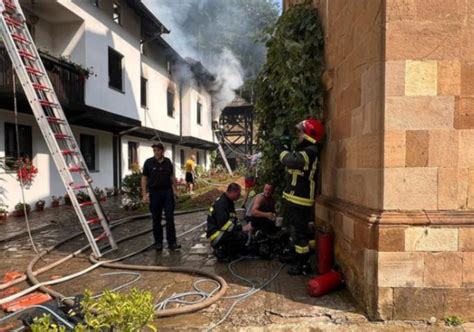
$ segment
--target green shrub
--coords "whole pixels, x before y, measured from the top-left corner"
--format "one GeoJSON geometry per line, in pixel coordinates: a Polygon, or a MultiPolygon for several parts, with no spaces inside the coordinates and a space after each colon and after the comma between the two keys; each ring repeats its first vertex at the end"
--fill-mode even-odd
{"type": "Polygon", "coordinates": [[[460,326],[465,322],[459,317],[454,315],[450,316],[449,316],[444,319],[446,325],[453,327],[460,326]]]}
{"type": "Polygon", "coordinates": [[[279,155],[282,150],[283,144],[282,140],[295,134],[295,125],[309,116],[322,120],[323,112],[323,98],[324,90],[321,80],[321,76],[324,69],[323,60],[323,44],[324,38],[320,20],[310,1],[305,3],[293,6],[280,17],[276,25],[271,38],[267,43],[267,62],[257,77],[255,85],[256,91],[255,117],[258,130],[257,140],[258,150],[263,153],[259,169],[260,183],[271,182],[277,184],[277,192],[282,192],[285,175],[285,171],[279,160],[279,155]]]}
{"type": "MultiPolygon", "coordinates": [[[[73,332],[98,331],[125,331],[130,332],[150,330],[155,331],[157,330],[151,322],[154,315],[154,302],[152,294],[147,291],[143,291],[133,288],[130,292],[126,293],[112,292],[106,290],[99,299],[93,299],[91,291],[86,290],[84,298],[81,304],[81,309],[84,315],[84,323],[76,325],[73,332]]],[[[32,332],[62,332],[67,330],[63,327],[59,326],[54,322],[49,314],[44,314],[42,317],[34,319],[34,323],[30,327],[32,332]]]]}
{"type": "Polygon", "coordinates": [[[122,182],[122,191],[123,195],[122,200],[122,207],[126,209],[133,209],[131,210],[137,209],[143,206],[144,204],[142,200],[141,187],[141,180],[142,174],[140,170],[135,170],[132,174],[125,176],[122,182]]]}

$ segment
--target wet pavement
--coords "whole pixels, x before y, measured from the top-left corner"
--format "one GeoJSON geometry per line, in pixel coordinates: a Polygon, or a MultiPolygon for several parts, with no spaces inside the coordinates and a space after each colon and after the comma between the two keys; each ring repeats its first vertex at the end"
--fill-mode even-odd
{"type": "MultiPolygon", "coordinates": [[[[280,331],[323,331],[327,330],[356,331],[382,330],[387,331],[414,331],[439,330],[440,326],[433,326],[418,322],[391,322],[385,323],[369,322],[363,313],[357,306],[345,288],[319,298],[312,298],[307,295],[306,285],[310,277],[291,277],[287,275],[285,267],[275,280],[264,289],[239,303],[227,318],[216,330],[245,331],[275,330],[280,331]]],[[[242,293],[248,290],[248,284],[238,279],[230,273],[226,264],[218,263],[212,255],[204,234],[204,226],[178,240],[183,246],[182,250],[177,252],[148,250],[121,262],[129,264],[173,266],[183,266],[216,273],[225,278],[229,285],[228,295],[242,293]]],[[[195,313],[156,320],[155,323],[160,331],[205,330],[223,318],[235,300],[224,299],[207,308],[195,313]]],[[[203,279],[200,276],[166,272],[142,272],[141,279],[132,286],[152,291],[157,302],[175,293],[191,291],[196,280],[203,279]]],[[[54,285],[54,289],[68,296],[73,296],[89,289],[96,293],[122,285],[135,277],[130,275],[106,276],[101,274],[119,271],[103,268],[98,268],[87,274],[62,284],[54,285]]],[[[81,229],[71,208],[64,208],[56,211],[39,223],[48,222],[48,227],[33,234],[34,242],[39,249],[49,247],[81,229]]],[[[0,242],[0,275],[8,271],[24,271],[28,263],[35,255],[27,236],[22,236],[10,241],[0,242]]],[[[234,268],[237,273],[251,280],[257,285],[261,285],[281,269],[281,264],[277,261],[247,260],[236,263],[234,268]]],[[[39,276],[40,280],[45,281],[58,276],[65,276],[90,266],[87,255],[77,257],[39,276]]],[[[152,243],[152,234],[148,233],[139,237],[128,240],[119,244],[119,250],[107,256],[107,258],[120,257],[144,247],[152,243]]],[[[83,236],[67,242],[45,257],[45,262],[38,262],[37,268],[56,260],[86,244],[83,236]]],[[[151,227],[151,219],[145,218],[120,225],[113,230],[116,239],[131,235],[151,227]]],[[[206,212],[176,216],[176,232],[180,234],[203,222],[206,217],[206,212]]],[[[115,202],[109,202],[105,207],[114,220],[135,214],[119,210],[115,202]]],[[[17,287],[25,288],[27,283],[22,283],[17,287]]],[[[209,284],[201,287],[212,289],[209,284]]]]}

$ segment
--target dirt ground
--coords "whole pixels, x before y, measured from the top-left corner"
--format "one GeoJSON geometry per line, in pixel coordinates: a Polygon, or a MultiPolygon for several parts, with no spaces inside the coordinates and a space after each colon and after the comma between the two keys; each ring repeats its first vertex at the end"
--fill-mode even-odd
{"type": "MultiPolygon", "coordinates": [[[[369,322],[363,313],[357,306],[347,290],[343,288],[319,298],[312,298],[307,295],[306,285],[310,277],[288,277],[285,266],[280,274],[266,288],[238,304],[225,321],[213,330],[246,331],[274,330],[279,331],[324,331],[328,330],[345,331],[408,331],[445,330],[441,321],[431,325],[425,322],[369,322]]],[[[202,228],[179,239],[184,248],[179,252],[171,252],[166,249],[161,252],[150,250],[122,261],[129,264],[179,266],[184,266],[217,273],[226,279],[229,284],[228,295],[244,292],[249,288],[247,284],[231,275],[226,264],[217,263],[210,250],[202,228]]],[[[161,331],[206,330],[224,317],[234,300],[226,299],[196,313],[155,320],[155,324],[161,331]]],[[[175,293],[191,291],[194,282],[202,277],[176,273],[142,272],[141,279],[132,286],[152,291],[157,302],[175,293]]],[[[117,271],[104,268],[99,268],[81,277],[52,287],[66,295],[73,296],[89,289],[96,293],[119,286],[134,278],[130,275],[110,276],[100,275],[108,272],[117,271]]],[[[0,243],[0,275],[8,271],[24,271],[28,262],[34,257],[28,237],[22,237],[11,241],[0,243]]],[[[236,272],[260,285],[266,281],[282,267],[278,261],[247,260],[235,264],[236,272]]],[[[35,242],[39,248],[47,247],[80,229],[76,222],[68,221],[53,224],[50,228],[34,235],[35,242]]],[[[46,273],[40,275],[39,280],[48,280],[53,276],[64,276],[90,266],[86,255],[82,255],[46,273]]],[[[152,243],[152,237],[149,233],[140,237],[119,244],[119,250],[107,257],[119,257],[152,243]]],[[[151,226],[151,219],[142,219],[116,227],[113,232],[116,239],[139,232],[151,226]]],[[[204,221],[206,216],[205,212],[176,216],[177,234],[181,233],[204,221]]],[[[65,244],[46,257],[44,262],[38,263],[37,267],[53,261],[83,246],[86,242],[83,237],[65,244]]],[[[22,289],[28,286],[24,283],[17,286],[22,289]]]]}

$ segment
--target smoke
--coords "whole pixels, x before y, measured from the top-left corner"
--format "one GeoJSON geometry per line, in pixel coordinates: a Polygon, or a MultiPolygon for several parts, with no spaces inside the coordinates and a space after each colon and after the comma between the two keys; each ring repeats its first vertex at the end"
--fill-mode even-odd
{"type": "MultiPolygon", "coordinates": [[[[234,53],[227,47],[209,49],[204,47],[202,41],[212,42],[219,31],[219,22],[214,21],[215,16],[224,20],[234,19],[238,20],[244,14],[237,12],[239,7],[225,0],[218,6],[211,5],[214,12],[208,13],[210,5],[205,8],[209,0],[142,0],[145,4],[172,33],[161,36],[184,58],[190,58],[198,61],[216,78],[206,87],[212,92],[213,98],[214,116],[218,117],[223,108],[235,98],[235,91],[244,85],[245,72],[240,61],[234,53]],[[194,31],[194,27],[199,28],[198,32],[193,34],[188,31],[194,31]],[[196,15],[196,10],[202,10],[201,15],[196,15]]],[[[176,76],[187,80],[194,79],[194,75],[188,66],[182,66],[174,68],[176,76]]],[[[240,20],[241,29],[245,29],[245,23],[240,20]]],[[[244,30],[235,33],[244,34],[244,30]]]]}

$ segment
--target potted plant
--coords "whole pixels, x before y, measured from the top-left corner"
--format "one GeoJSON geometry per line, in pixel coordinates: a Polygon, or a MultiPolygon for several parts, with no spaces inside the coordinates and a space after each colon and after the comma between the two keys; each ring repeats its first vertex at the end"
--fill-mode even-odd
{"type": "Polygon", "coordinates": [[[3,204],[0,204],[0,220],[5,220],[7,217],[7,210],[8,206],[3,204]]]}
{"type": "Polygon", "coordinates": [[[25,214],[25,209],[26,207],[26,212],[28,215],[31,209],[31,208],[29,204],[28,204],[19,203],[15,205],[15,207],[14,216],[19,217],[24,216],[25,214]]]}
{"type": "MultiPolygon", "coordinates": [[[[82,202],[90,201],[90,196],[86,193],[82,191],[79,191],[76,195],[76,197],[79,203],[84,203],[82,202]]],[[[69,196],[68,197],[69,199],[69,196]]]]}
{"type": "Polygon", "coordinates": [[[56,196],[53,195],[51,198],[51,207],[55,208],[58,207],[59,207],[60,203],[60,198],[56,196]]]}
{"type": "Polygon", "coordinates": [[[97,199],[97,200],[102,201],[106,201],[106,197],[105,192],[98,187],[95,187],[94,190],[95,195],[97,199]]]}
{"type": "Polygon", "coordinates": [[[43,200],[39,200],[35,203],[36,211],[40,212],[43,211],[44,211],[45,201],[43,200]]]}

